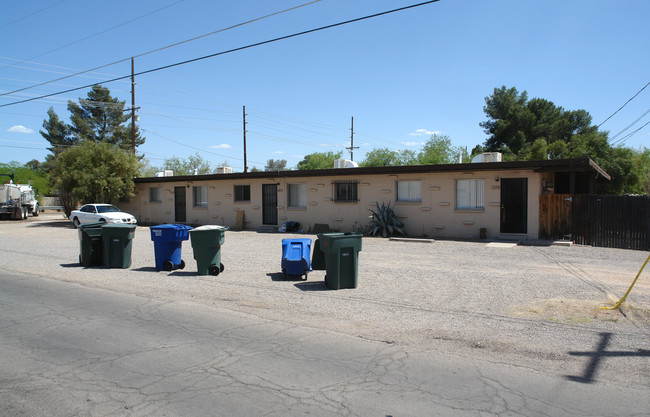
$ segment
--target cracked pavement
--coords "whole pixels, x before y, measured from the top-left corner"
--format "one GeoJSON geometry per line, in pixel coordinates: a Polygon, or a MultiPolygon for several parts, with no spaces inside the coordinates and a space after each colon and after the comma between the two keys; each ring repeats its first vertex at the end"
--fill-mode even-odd
{"type": "Polygon", "coordinates": [[[556,378],[532,370],[413,349],[399,345],[366,340],[344,334],[261,319],[230,311],[178,302],[165,302],[26,275],[3,274],[0,279],[1,336],[0,389],[4,416],[118,416],[169,416],[242,415],[275,416],[298,415],[335,416],[511,415],[546,416],[647,415],[649,405],[645,390],[623,390],[614,385],[590,386],[556,378]]]}
{"type": "Polygon", "coordinates": [[[314,271],[307,282],[279,280],[280,240],[288,235],[227,232],[221,258],[227,269],[217,277],[196,277],[189,244],[182,246],[187,269],[168,273],[153,270],[153,247],[146,227],[138,227],[133,245],[133,265],[128,269],[81,268],[76,264],[79,251],[77,232],[61,219],[48,214],[28,221],[0,223],[0,248],[5,256],[0,281],[0,416],[154,416],[255,415],[420,416],[425,415],[650,416],[650,327],[643,313],[650,304],[647,277],[631,295],[629,307],[603,316],[571,314],[548,316],[538,304],[550,299],[556,315],[558,307],[593,301],[596,307],[613,294],[623,294],[647,253],[595,248],[516,247],[499,250],[477,242],[398,243],[379,239],[365,240],[359,266],[359,288],[351,290],[328,291],[322,282],[322,272],[314,271]]]}

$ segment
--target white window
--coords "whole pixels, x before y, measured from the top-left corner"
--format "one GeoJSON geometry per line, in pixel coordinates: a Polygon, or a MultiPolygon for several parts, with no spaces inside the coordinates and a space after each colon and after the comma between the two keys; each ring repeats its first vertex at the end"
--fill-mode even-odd
{"type": "Polygon", "coordinates": [[[306,184],[288,184],[287,188],[288,192],[288,208],[306,208],[306,184]]]}
{"type": "Polygon", "coordinates": [[[456,181],[456,209],[484,209],[484,179],[460,179],[456,181]]]}
{"type": "Polygon", "coordinates": [[[207,186],[193,186],[193,207],[198,208],[208,207],[207,192],[207,186]]]}
{"type": "Polygon", "coordinates": [[[160,187],[151,187],[150,190],[150,202],[162,202],[162,188],[160,187]]]}
{"type": "Polygon", "coordinates": [[[397,201],[408,202],[421,202],[421,180],[411,180],[409,181],[397,181],[397,201]]]}

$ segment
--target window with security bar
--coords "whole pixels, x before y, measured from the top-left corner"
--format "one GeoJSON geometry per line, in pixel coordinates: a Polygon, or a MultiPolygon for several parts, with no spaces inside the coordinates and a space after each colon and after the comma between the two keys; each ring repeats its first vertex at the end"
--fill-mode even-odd
{"type": "Polygon", "coordinates": [[[358,194],[358,181],[334,181],[333,184],[333,201],[337,203],[356,203],[359,201],[358,194]]]}
{"type": "Polygon", "coordinates": [[[250,185],[234,185],[234,201],[237,202],[249,202],[250,200],[250,185]]]}

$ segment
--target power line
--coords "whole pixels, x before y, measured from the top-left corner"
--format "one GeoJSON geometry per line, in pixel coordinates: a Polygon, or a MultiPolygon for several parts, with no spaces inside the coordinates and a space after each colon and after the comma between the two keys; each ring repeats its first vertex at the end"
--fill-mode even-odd
{"type": "MultiPolygon", "coordinates": [[[[648,109],[639,117],[615,135],[608,139],[612,141],[630,128],[632,127],[642,119],[649,113],[650,113],[650,109],[648,109]]],[[[613,146],[614,142],[612,142],[613,146]]]]}
{"type": "MultiPolygon", "coordinates": [[[[224,51],[188,60],[178,62],[164,66],[147,70],[134,74],[135,76],[139,76],[207,59],[256,47],[313,33],[365,20],[422,6],[438,2],[441,0],[430,0],[424,2],[382,12],[333,24],[328,25],[271,39],[224,51]]],[[[131,77],[131,75],[127,75],[79,87],[15,102],[0,105],[0,108],[37,100],[53,96],[67,93],[91,87],[98,84],[104,84],[126,79],[131,77]]]]}
{"type": "Polygon", "coordinates": [[[650,124],[650,122],[647,122],[642,126],[623,137],[621,138],[617,141],[618,145],[616,146],[622,146],[627,139],[635,134],[650,124]]]}
{"type": "MultiPolygon", "coordinates": [[[[202,35],[169,45],[149,51],[127,58],[87,70],[49,81],[37,84],[9,92],[0,94],[0,97],[23,91],[40,86],[52,83],[91,72],[127,61],[133,58],[137,58],[190,42],[196,40],[233,29],[252,23],[280,14],[284,13],[322,1],[323,0],[315,0],[310,2],[259,17],[246,21],[221,29],[202,35]]],[[[27,60],[18,62],[16,65],[22,62],[27,62],[27,60]]]]}
{"type": "Polygon", "coordinates": [[[606,122],[619,112],[621,110],[630,102],[640,94],[644,89],[650,85],[650,81],[633,96],[628,100],[618,109],[597,126],[599,128],[606,122]]]}
{"type": "Polygon", "coordinates": [[[56,3],[49,5],[27,15],[21,17],[3,25],[0,28],[1,29],[26,19],[44,11],[60,4],[66,1],[67,0],[61,0],[56,3]]]}
{"type": "MultiPolygon", "coordinates": [[[[114,26],[103,30],[78,40],[65,45],[40,54],[26,59],[23,61],[17,62],[19,63],[27,61],[33,59],[38,58],[51,53],[68,47],[77,44],[94,37],[105,33],[126,25],[134,22],[150,15],[158,12],[173,6],[186,0],[179,0],[175,2],[162,7],[150,12],[114,26]]],[[[7,66],[13,66],[12,64],[7,66]]]]}

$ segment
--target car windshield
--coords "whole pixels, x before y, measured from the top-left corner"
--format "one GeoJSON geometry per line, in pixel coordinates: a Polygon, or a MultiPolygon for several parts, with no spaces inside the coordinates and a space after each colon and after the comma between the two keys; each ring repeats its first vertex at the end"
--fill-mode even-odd
{"type": "Polygon", "coordinates": [[[97,212],[100,213],[118,212],[122,211],[121,210],[114,206],[110,205],[108,206],[96,206],[97,208],[97,212]]]}

